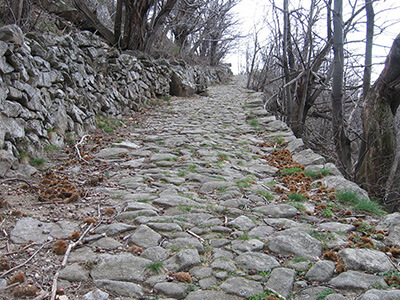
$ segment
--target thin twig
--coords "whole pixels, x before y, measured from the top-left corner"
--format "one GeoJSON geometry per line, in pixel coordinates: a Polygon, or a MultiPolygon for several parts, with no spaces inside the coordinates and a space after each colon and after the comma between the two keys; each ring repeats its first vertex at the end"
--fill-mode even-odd
{"type": "Polygon", "coordinates": [[[69,255],[72,249],[82,242],[82,240],[86,234],[90,231],[93,226],[93,224],[90,224],[83,234],[81,236],[76,242],[69,244],[69,245],[64,256],[63,260],[59,269],[56,273],[53,279],[51,294],[50,300],[55,300],[56,296],[57,288],[57,283],[59,275],[59,270],[65,267],[66,266],[69,255]]]}
{"type": "Polygon", "coordinates": [[[198,235],[188,229],[187,228],[186,232],[195,237],[201,242],[203,243],[204,241],[204,239],[198,235]]]}
{"type": "Polygon", "coordinates": [[[10,289],[20,284],[21,283],[18,282],[14,283],[5,287],[0,288],[0,291],[4,291],[8,289],[10,289]]]}
{"type": "Polygon", "coordinates": [[[42,291],[38,296],[33,299],[34,300],[42,300],[48,297],[49,295],[49,293],[44,291],[42,291]]]}
{"type": "Polygon", "coordinates": [[[74,146],[80,159],[86,162],[89,162],[83,158],[80,153],[78,146],[82,144],[84,142],[85,138],[89,136],[90,135],[84,135],[78,143],[74,146]]]}
{"type": "Polygon", "coordinates": [[[37,253],[47,245],[53,241],[48,241],[41,246],[24,262],[19,265],[16,266],[1,274],[0,273],[0,278],[2,278],[8,274],[21,267],[28,263],[37,253]]]}
{"type": "Polygon", "coordinates": [[[26,250],[28,248],[37,244],[34,242],[30,244],[29,244],[21,249],[19,250],[7,253],[4,255],[8,255],[19,254],[26,250]]]}

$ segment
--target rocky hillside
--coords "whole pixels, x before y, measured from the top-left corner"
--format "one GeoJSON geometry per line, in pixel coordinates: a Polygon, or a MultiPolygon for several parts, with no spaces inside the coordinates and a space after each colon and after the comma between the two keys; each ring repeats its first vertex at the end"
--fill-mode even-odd
{"type": "Polygon", "coordinates": [[[211,87],[209,96],[163,100],[153,109],[124,118],[104,118],[89,135],[72,141],[63,151],[52,148],[52,160],[42,165],[43,171],[28,180],[3,180],[1,197],[2,237],[0,242],[1,294],[8,299],[142,299],[230,299],[360,299],[399,299],[400,213],[387,215],[378,208],[357,185],[344,179],[336,167],[305,147],[301,139],[296,139],[286,125],[263,110],[261,95],[243,89],[240,80],[229,84],[211,87]]]}

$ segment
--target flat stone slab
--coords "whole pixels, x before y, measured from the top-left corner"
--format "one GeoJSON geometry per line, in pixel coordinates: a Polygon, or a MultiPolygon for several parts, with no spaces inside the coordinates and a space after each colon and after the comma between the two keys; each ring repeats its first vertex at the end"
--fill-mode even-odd
{"type": "Polygon", "coordinates": [[[183,299],[186,295],[189,290],[190,290],[190,286],[184,283],[166,282],[163,282],[155,284],[154,288],[158,293],[163,294],[169,297],[172,297],[176,299],[183,299]]]}
{"type": "Polygon", "coordinates": [[[362,300],[393,300],[400,299],[400,290],[383,290],[371,289],[364,294],[360,297],[357,299],[362,300]]]}
{"type": "Polygon", "coordinates": [[[164,196],[153,201],[152,203],[156,205],[158,205],[165,208],[180,206],[196,206],[201,205],[200,203],[187,198],[176,195],[167,195],[169,196],[164,196]]]}
{"type": "Polygon", "coordinates": [[[254,295],[263,293],[263,288],[261,284],[255,281],[250,280],[240,277],[233,277],[228,279],[220,285],[220,288],[226,292],[226,293],[231,294],[242,297],[250,297],[254,295]]]}
{"type": "Polygon", "coordinates": [[[256,225],[251,219],[246,216],[241,216],[236,218],[227,224],[233,227],[237,228],[241,230],[246,231],[253,229],[256,225]]]}
{"type": "Polygon", "coordinates": [[[335,269],[335,263],[331,261],[326,260],[323,260],[316,262],[309,270],[306,274],[305,278],[310,281],[325,282],[329,281],[332,277],[334,273],[335,269]]]}
{"type": "Polygon", "coordinates": [[[310,149],[305,149],[293,155],[293,157],[294,161],[305,166],[312,165],[324,164],[325,162],[325,158],[320,155],[315,153],[310,149]]]}
{"type": "Polygon", "coordinates": [[[229,295],[223,292],[218,291],[204,290],[198,290],[200,291],[196,291],[189,293],[189,294],[186,298],[186,300],[240,300],[244,298],[229,295]]]}
{"type": "Polygon", "coordinates": [[[161,235],[146,225],[140,225],[136,230],[133,235],[129,238],[129,242],[138,246],[145,248],[159,246],[159,242],[161,241],[162,237],[161,235]]]}
{"type": "Polygon", "coordinates": [[[355,230],[357,228],[353,225],[340,223],[338,222],[326,222],[318,225],[319,228],[327,231],[338,232],[345,232],[347,233],[355,230]]]}
{"type": "Polygon", "coordinates": [[[351,270],[367,271],[378,272],[385,272],[391,270],[395,268],[389,257],[383,252],[375,250],[363,248],[364,249],[357,248],[353,249],[351,248],[347,248],[342,250],[337,254],[341,257],[344,264],[347,267],[351,270]]]}
{"type": "Polygon", "coordinates": [[[322,246],[321,242],[312,237],[308,234],[304,232],[298,231],[300,232],[291,231],[285,234],[285,231],[282,231],[270,236],[267,240],[267,244],[270,250],[276,253],[281,254],[289,255],[291,254],[313,260],[317,260],[322,254],[322,246]]]}
{"type": "Polygon", "coordinates": [[[196,265],[200,264],[201,260],[198,251],[195,249],[186,249],[180,251],[176,254],[174,255],[164,262],[164,266],[169,270],[175,272],[182,271],[186,271],[190,268],[196,265]]]}
{"type": "Polygon", "coordinates": [[[246,252],[236,257],[235,260],[238,264],[244,266],[250,270],[261,271],[267,272],[275,268],[280,266],[279,262],[273,257],[263,253],[255,252],[246,252]]]}
{"type": "Polygon", "coordinates": [[[51,223],[41,222],[36,219],[28,217],[29,218],[23,218],[18,221],[13,229],[10,234],[11,240],[15,243],[20,244],[32,242],[41,243],[48,241],[50,239],[60,238],[64,239],[70,236],[78,227],[78,223],[67,221],[60,221],[55,223],[51,223]]]}
{"type": "Polygon", "coordinates": [[[200,192],[207,193],[214,192],[212,191],[217,191],[220,189],[226,188],[232,186],[232,183],[224,181],[208,181],[203,184],[200,189],[200,192]]]}
{"type": "Polygon", "coordinates": [[[276,292],[285,298],[287,298],[291,292],[293,288],[294,281],[296,273],[296,271],[292,269],[284,268],[277,268],[272,270],[271,274],[266,284],[266,288],[270,289],[276,292]]]}
{"type": "Polygon", "coordinates": [[[273,218],[290,218],[296,216],[298,211],[296,208],[290,205],[284,204],[271,204],[269,205],[262,206],[256,207],[255,206],[254,211],[259,212],[267,216],[269,216],[273,218]]]}
{"type": "Polygon", "coordinates": [[[90,274],[94,280],[107,280],[118,281],[139,282],[144,280],[146,271],[146,266],[153,262],[150,260],[135,256],[127,253],[116,255],[104,255],[100,256],[101,262],[96,265],[90,274]]]}
{"type": "Polygon", "coordinates": [[[113,148],[106,148],[101,150],[96,154],[95,155],[96,157],[109,158],[114,158],[118,157],[118,155],[122,154],[129,153],[129,150],[125,148],[121,148],[115,147],[113,148]]]}
{"type": "Polygon", "coordinates": [[[375,275],[354,271],[348,271],[338,275],[338,276],[330,280],[329,284],[338,289],[345,290],[356,291],[365,290],[369,288],[375,284],[377,284],[385,288],[388,286],[386,282],[383,277],[375,275]]]}
{"type": "Polygon", "coordinates": [[[350,191],[355,192],[362,198],[369,199],[368,193],[365,190],[361,188],[355,183],[346,179],[342,176],[327,176],[323,178],[323,182],[325,186],[329,189],[334,188],[338,191],[350,191]]]}
{"type": "Polygon", "coordinates": [[[94,280],[94,284],[99,288],[101,288],[113,293],[115,293],[119,295],[130,297],[140,298],[144,296],[144,292],[142,287],[140,285],[130,282],[121,281],[105,280],[94,280]]]}
{"type": "Polygon", "coordinates": [[[127,231],[136,229],[136,226],[131,225],[117,222],[117,223],[102,225],[95,230],[95,233],[100,233],[98,234],[104,233],[108,236],[111,236],[122,233],[127,231]]]}

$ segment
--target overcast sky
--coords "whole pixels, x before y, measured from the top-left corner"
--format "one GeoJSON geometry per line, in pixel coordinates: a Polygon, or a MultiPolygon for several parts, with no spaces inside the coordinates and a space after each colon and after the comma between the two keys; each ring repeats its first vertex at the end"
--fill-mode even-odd
{"type": "MultiPolygon", "coordinates": [[[[380,0],[374,4],[375,14],[379,11],[384,11],[377,14],[375,18],[375,24],[380,25],[385,23],[390,26],[381,33],[379,28],[375,28],[376,35],[374,39],[375,46],[373,50],[375,55],[374,63],[383,63],[389,51],[394,39],[400,32],[400,27],[398,24],[400,21],[400,0],[380,0]]],[[[243,34],[250,34],[254,29],[254,27],[261,28],[269,20],[264,18],[270,10],[270,0],[243,0],[234,8],[234,12],[238,15],[241,23],[240,30],[243,34]]],[[[237,73],[245,68],[245,51],[250,39],[242,39],[240,43],[240,47],[228,56],[225,61],[232,63],[232,70],[237,73]]],[[[309,0],[289,0],[290,3],[300,3],[307,8],[309,7],[309,0]]],[[[383,65],[374,66],[376,77],[381,71],[383,65]]],[[[357,33],[357,38],[364,37],[365,33],[361,31],[357,33]]],[[[274,0],[279,5],[283,5],[283,0],[274,0]]],[[[360,43],[359,47],[361,52],[366,47],[360,43]]],[[[345,15],[349,8],[345,6],[344,11],[345,15]]],[[[363,4],[365,0],[358,0],[358,3],[363,4]]],[[[350,1],[353,3],[357,0],[344,0],[344,2],[350,1]]],[[[349,35],[348,40],[353,39],[349,35]]],[[[265,31],[264,35],[269,34],[265,31]]],[[[359,29],[364,31],[364,28],[359,29]]]]}

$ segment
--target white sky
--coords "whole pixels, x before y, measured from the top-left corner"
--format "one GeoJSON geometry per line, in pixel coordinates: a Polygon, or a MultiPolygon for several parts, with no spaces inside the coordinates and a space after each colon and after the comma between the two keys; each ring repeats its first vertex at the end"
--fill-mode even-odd
{"type": "MultiPolygon", "coordinates": [[[[374,9],[376,14],[375,19],[375,25],[382,25],[386,20],[386,25],[392,25],[380,33],[380,28],[375,28],[375,34],[379,33],[374,39],[374,43],[382,46],[374,46],[374,63],[383,63],[389,51],[394,39],[400,32],[400,28],[398,24],[400,21],[400,0],[378,0],[374,5],[374,9]],[[387,10],[384,12],[377,14],[380,10],[387,10]]],[[[267,13],[270,2],[269,0],[243,0],[234,8],[234,12],[238,15],[241,22],[240,30],[245,36],[253,31],[255,26],[258,28],[262,27],[266,21],[264,19],[267,13]]],[[[237,73],[245,69],[245,53],[248,42],[252,46],[251,39],[241,39],[240,46],[235,52],[228,55],[225,61],[231,63],[233,72],[237,73]]],[[[302,2],[304,7],[309,8],[309,0],[289,0],[290,3],[295,3],[302,2]]],[[[383,65],[374,65],[375,78],[381,72],[383,65]]],[[[361,28],[354,39],[365,38],[365,33],[360,31],[365,28],[361,28]]],[[[283,0],[275,0],[276,4],[283,6],[283,0]]],[[[344,6],[344,15],[350,9],[344,6]]],[[[364,51],[365,45],[360,45],[360,51],[364,51]]],[[[364,0],[358,0],[360,6],[364,4],[364,0]]],[[[261,38],[259,43],[263,44],[261,38]]],[[[348,40],[352,39],[349,35],[348,40]]],[[[354,0],[350,0],[354,4],[354,0]]],[[[344,0],[346,3],[348,0],[344,0]]]]}

